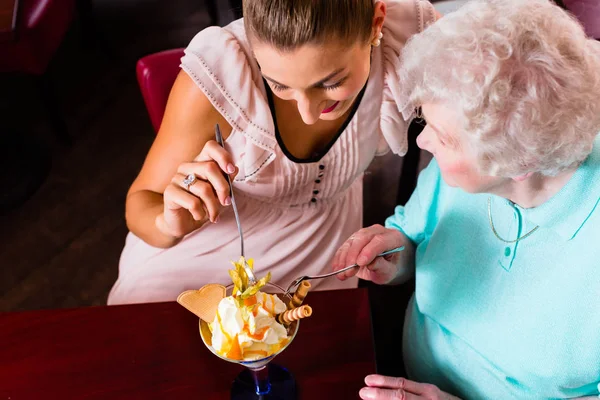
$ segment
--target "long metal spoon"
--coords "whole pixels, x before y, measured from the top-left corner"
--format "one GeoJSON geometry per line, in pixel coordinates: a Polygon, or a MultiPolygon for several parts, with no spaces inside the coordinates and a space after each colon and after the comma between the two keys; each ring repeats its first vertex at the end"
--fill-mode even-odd
{"type": "MultiPolygon", "coordinates": [[[[337,271],[321,275],[313,276],[303,276],[296,279],[289,285],[284,294],[289,294],[291,289],[295,287],[305,280],[320,279],[339,274],[348,270],[359,266],[357,263],[352,265],[348,266],[337,271]]],[[[402,246],[397,248],[383,252],[377,255],[377,257],[381,257],[404,250],[405,246],[402,246]]]]}
{"type": "MultiPolygon", "coordinates": [[[[234,195],[232,182],[229,174],[226,174],[230,189],[230,193],[231,203],[233,209],[238,230],[240,239],[241,247],[241,255],[244,259],[244,268],[249,280],[250,284],[252,285],[256,284],[257,280],[252,270],[246,262],[245,260],[244,245],[243,236],[238,210],[236,204],[234,195]]],[[[219,145],[224,148],[224,143],[220,128],[218,124],[216,124],[215,129],[215,134],[216,140],[219,145]]]]}

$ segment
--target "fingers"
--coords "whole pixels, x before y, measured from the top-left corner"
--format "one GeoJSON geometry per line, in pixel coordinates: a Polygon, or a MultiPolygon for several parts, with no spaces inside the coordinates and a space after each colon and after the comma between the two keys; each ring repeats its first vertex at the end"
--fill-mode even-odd
{"type": "MultiPolygon", "coordinates": [[[[350,265],[357,263],[356,259],[358,255],[367,243],[370,241],[377,226],[372,226],[374,227],[365,228],[358,231],[348,238],[337,251],[334,257],[333,266],[334,271],[342,269],[350,265]]],[[[339,280],[344,280],[356,275],[359,270],[357,267],[336,275],[339,280]]],[[[367,264],[362,264],[363,266],[367,264]]]]}
{"type": "MultiPolygon", "coordinates": [[[[333,266],[333,270],[336,271],[341,269],[347,266],[345,263],[347,256],[348,251],[351,246],[352,238],[350,238],[344,243],[336,253],[334,257],[333,266]]],[[[345,280],[353,276],[357,273],[357,268],[353,268],[343,273],[337,274],[336,277],[341,280],[345,280]]]]}
{"type": "Polygon", "coordinates": [[[202,200],[198,197],[180,187],[179,184],[173,182],[165,188],[164,197],[165,205],[169,210],[186,209],[196,221],[203,221],[209,214],[202,200]]]}
{"type": "MultiPolygon", "coordinates": [[[[195,212],[203,209],[205,214],[211,222],[216,222],[221,210],[221,205],[213,187],[210,182],[198,178],[193,184],[189,185],[189,189],[186,189],[185,185],[183,182],[186,176],[178,173],[172,178],[172,184],[176,185],[179,190],[176,192],[169,193],[170,196],[175,196],[175,199],[186,199],[187,204],[192,204],[195,212]],[[198,200],[191,199],[193,198],[198,200]]],[[[190,212],[194,215],[191,209],[190,212]]],[[[170,197],[168,200],[172,200],[170,197]]]]}
{"type": "MultiPolygon", "coordinates": [[[[362,398],[382,399],[404,399],[408,400],[417,399],[441,399],[443,393],[434,385],[414,381],[400,377],[392,377],[375,374],[366,377],[365,382],[368,387],[364,388],[360,391],[362,397],[362,392],[366,393],[365,396],[375,396],[373,397],[364,397],[362,398]]],[[[451,398],[451,396],[446,397],[451,398]]]]}
{"type": "Polygon", "coordinates": [[[230,187],[226,178],[223,173],[215,162],[197,162],[193,163],[185,163],[180,165],[178,169],[178,174],[182,176],[176,177],[184,190],[183,179],[188,175],[193,174],[199,179],[194,184],[190,185],[189,190],[193,192],[207,183],[211,186],[211,190],[216,196],[221,204],[225,206],[231,204],[230,191],[230,187]]]}
{"type": "Polygon", "coordinates": [[[214,141],[209,141],[194,162],[181,164],[171,182],[164,193],[165,204],[169,203],[172,208],[186,208],[195,220],[199,221],[208,218],[213,223],[217,221],[222,205],[227,206],[231,204],[230,189],[229,183],[224,172],[233,177],[238,173],[230,154],[222,148],[214,141]],[[183,184],[186,176],[194,174],[196,181],[189,185],[183,184]]]}
{"type": "Polygon", "coordinates": [[[380,232],[378,228],[380,226],[374,226],[360,230],[350,237],[351,243],[346,256],[346,261],[347,265],[356,264],[360,266],[365,266],[373,260],[377,254],[376,252],[372,257],[365,257],[363,251],[369,244],[380,232]],[[360,254],[364,255],[359,259],[360,254]]]}
{"type": "Polygon", "coordinates": [[[209,141],[193,162],[181,164],[163,194],[165,211],[163,219],[165,231],[173,231],[178,234],[185,234],[205,223],[207,219],[214,223],[218,221],[222,206],[229,206],[232,201],[230,194],[231,189],[226,173],[232,178],[236,176],[238,170],[235,166],[231,155],[214,141],[209,141]],[[189,185],[183,184],[188,175],[192,175],[197,178],[189,185]]]}
{"type": "Polygon", "coordinates": [[[357,253],[349,252],[348,256],[361,266],[365,266],[369,264],[381,253],[399,246],[400,238],[397,231],[389,229],[387,229],[380,225],[375,225],[365,229],[362,233],[364,238],[357,235],[357,240],[364,242],[364,246],[355,248],[356,252],[357,253]]]}
{"type": "Polygon", "coordinates": [[[229,174],[233,179],[237,173],[237,171],[233,159],[230,153],[223,149],[216,141],[212,140],[207,142],[201,152],[194,160],[199,162],[214,161],[218,164],[219,168],[224,172],[229,174]]]}
{"type": "Polygon", "coordinates": [[[390,282],[396,276],[397,269],[394,263],[387,260],[381,257],[378,257],[372,262],[366,266],[359,269],[356,275],[361,279],[365,280],[370,281],[377,284],[386,284],[390,282]]]}
{"type": "Polygon", "coordinates": [[[402,377],[393,377],[376,374],[371,374],[373,375],[368,375],[365,379],[366,386],[375,387],[395,389],[404,389],[416,394],[422,394],[422,390],[420,390],[420,383],[406,379],[402,377]]]}
{"type": "MultiPolygon", "coordinates": [[[[381,252],[397,247],[401,241],[401,237],[397,231],[391,229],[387,229],[380,225],[373,225],[373,226],[359,230],[348,239],[337,251],[332,264],[334,271],[339,270],[345,267],[357,263],[360,267],[373,266],[377,264],[370,265],[381,252]]],[[[338,278],[344,280],[358,273],[356,268],[337,275],[338,278]]],[[[362,267],[359,271],[363,271],[362,267]]]]}
{"type": "Polygon", "coordinates": [[[370,387],[365,387],[367,388],[363,388],[359,391],[359,395],[361,399],[370,400],[426,400],[422,397],[405,391],[401,389],[390,389],[370,387]]]}

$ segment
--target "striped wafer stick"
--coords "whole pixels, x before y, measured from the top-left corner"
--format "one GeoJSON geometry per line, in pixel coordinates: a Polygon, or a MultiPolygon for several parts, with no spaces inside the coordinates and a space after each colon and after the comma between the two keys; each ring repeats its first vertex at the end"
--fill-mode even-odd
{"type": "Polygon", "coordinates": [[[288,305],[288,309],[296,308],[301,306],[307,294],[311,287],[310,282],[306,281],[302,281],[299,285],[294,294],[292,299],[288,305]]]}
{"type": "Polygon", "coordinates": [[[312,309],[309,305],[305,305],[289,310],[285,311],[285,312],[278,315],[277,320],[280,323],[284,325],[288,325],[294,321],[311,316],[312,314],[312,309]]]}

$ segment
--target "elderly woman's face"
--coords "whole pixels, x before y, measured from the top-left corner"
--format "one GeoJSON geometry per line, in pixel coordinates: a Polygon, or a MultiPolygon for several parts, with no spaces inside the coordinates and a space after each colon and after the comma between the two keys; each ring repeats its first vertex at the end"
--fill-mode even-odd
{"type": "Polygon", "coordinates": [[[478,173],[476,162],[465,149],[464,140],[461,136],[462,130],[456,112],[446,105],[433,103],[422,104],[422,112],[427,124],[423,131],[417,138],[417,143],[419,147],[432,153],[439,165],[443,179],[449,186],[458,187],[469,193],[489,193],[499,186],[506,182],[506,178],[483,176],[478,173]]]}
{"type": "Polygon", "coordinates": [[[370,69],[370,45],[357,43],[351,47],[333,42],[326,45],[315,46],[306,45],[290,52],[282,53],[271,46],[259,43],[254,43],[253,50],[264,77],[275,95],[283,99],[295,102],[303,122],[307,124],[313,124],[319,120],[334,120],[344,115],[352,105],[357,96],[367,81],[370,69]]]}

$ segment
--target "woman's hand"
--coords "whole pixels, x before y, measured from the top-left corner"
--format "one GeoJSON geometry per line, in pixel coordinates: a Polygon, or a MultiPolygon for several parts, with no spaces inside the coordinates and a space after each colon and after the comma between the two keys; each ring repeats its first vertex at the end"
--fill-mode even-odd
{"type": "Polygon", "coordinates": [[[237,173],[231,155],[215,141],[211,140],[207,142],[203,149],[193,162],[181,164],[163,194],[164,206],[163,212],[156,217],[156,224],[159,230],[166,234],[175,238],[180,238],[194,231],[208,221],[216,223],[223,206],[227,206],[231,204],[229,185],[224,173],[229,174],[232,180],[237,173]],[[189,190],[185,189],[184,179],[192,173],[196,178],[195,182],[189,186],[189,190]]]}
{"type": "Polygon", "coordinates": [[[389,377],[381,375],[370,375],[365,378],[366,387],[360,390],[359,394],[362,399],[375,400],[460,400],[460,399],[442,391],[435,385],[420,383],[403,378],[389,377]]]}
{"type": "Polygon", "coordinates": [[[337,275],[338,279],[344,280],[355,275],[362,279],[371,281],[378,284],[386,284],[391,283],[398,274],[398,263],[403,252],[391,254],[384,257],[375,257],[381,253],[401,246],[406,243],[404,236],[399,231],[392,229],[387,229],[380,225],[373,225],[373,226],[359,230],[350,237],[339,249],[335,255],[333,261],[333,270],[336,271],[353,264],[357,264],[361,267],[358,270],[355,268],[337,275]]]}

